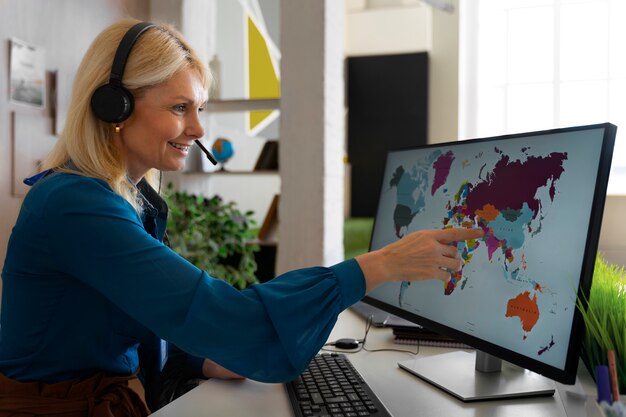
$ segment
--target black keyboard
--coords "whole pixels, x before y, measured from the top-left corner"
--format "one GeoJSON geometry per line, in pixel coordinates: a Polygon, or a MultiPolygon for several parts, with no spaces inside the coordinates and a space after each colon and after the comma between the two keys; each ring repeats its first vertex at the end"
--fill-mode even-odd
{"type": "Polygon", "coordinates": [[[285,384],[292,407],[297,417],[358,417],[362,416],[385,417],[392,417],[344,354],[332,353],[323,353],[316,356],[302,375],[295,380],[285,384]]]}

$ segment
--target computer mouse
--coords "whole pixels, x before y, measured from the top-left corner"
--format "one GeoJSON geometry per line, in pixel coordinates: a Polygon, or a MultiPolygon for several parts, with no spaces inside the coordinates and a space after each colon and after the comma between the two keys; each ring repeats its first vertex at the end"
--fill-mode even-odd
{"type": "Polygon", "coordinates": [[[354,349],[358,348],[360,342],[358,340],[349,338],[341,338],[343,339],[339,339],[334,342],[334,346],[341,349],[354,349]]]}

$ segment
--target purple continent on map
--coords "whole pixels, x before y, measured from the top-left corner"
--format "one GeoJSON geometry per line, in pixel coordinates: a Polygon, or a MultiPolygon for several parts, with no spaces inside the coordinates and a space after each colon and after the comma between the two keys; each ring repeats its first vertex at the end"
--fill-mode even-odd
{"type": "Polygon", "coordinates": [[[490,205],[499,210],[521,210],[525,202],[533,213],[533,218],[539,213],[541,202],[536,197],[537,190],[543,186],[549,185],[549,191],[550,199],[553,200],[555,195],[555,183],[560,177],[564,170],[563,163],[567,158],[567,154],[554,152],[544,157],[530,156],[524,161],[510,161],[509,156],[503,154],[492,171],[488,173],[485,180],[473,186],[465,202],[467,212],[472,213],[482,210],[485,206],[490,205]]]}
{"type": "Polygon", "coordinates": [[[434,177],[431,189],[431,195],[434,195],[437,190],[446,182],[449,174],[452,163],[455,159],[454,155],[452,151],[449,151],[444,154],[438,157],[436,161],[432,164],[435,171],[434,177]]]}

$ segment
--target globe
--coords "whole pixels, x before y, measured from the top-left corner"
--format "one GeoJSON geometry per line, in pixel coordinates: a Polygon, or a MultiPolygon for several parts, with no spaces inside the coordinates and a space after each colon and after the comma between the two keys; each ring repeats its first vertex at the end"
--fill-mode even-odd
{"type": "Polygon", "coordinates": [[[223,166],[234,154],[234,148],[231,141],[225,138],[218,138],[213,144],[211,149],[213,154],[215,158],[222,166],[222,170],[224,170],[223,166]]]}

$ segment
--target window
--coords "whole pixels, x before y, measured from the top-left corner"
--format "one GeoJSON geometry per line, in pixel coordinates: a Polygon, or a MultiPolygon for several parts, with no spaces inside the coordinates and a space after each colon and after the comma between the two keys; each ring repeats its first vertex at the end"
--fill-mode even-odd
{"type": "Polygon", "coordinates": [[[610,194],[626,194],[626,26],[622,24],[626,19],[626,3],[622,0],[478,0],[470,2],[461,2],[460,83],[460,137],[468,138],[604,122],[610,122],[618,126],[609,190],[610,194]]]}

